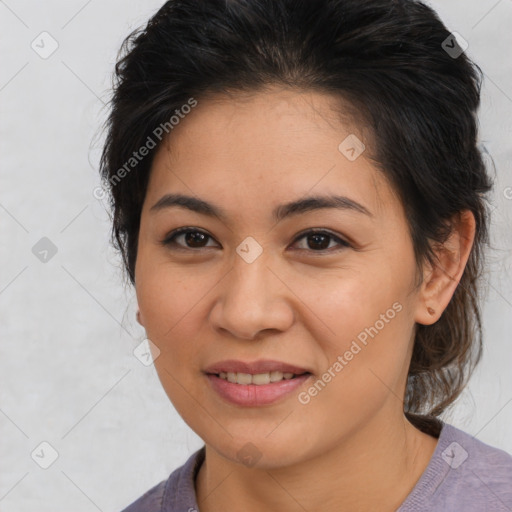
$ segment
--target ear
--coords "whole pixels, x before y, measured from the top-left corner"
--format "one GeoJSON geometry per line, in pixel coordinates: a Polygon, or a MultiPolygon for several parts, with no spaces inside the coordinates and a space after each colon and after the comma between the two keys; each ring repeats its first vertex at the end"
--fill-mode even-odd
{"type": "Polygon", "coordinates": [[[144,326],[144,324],[142,322],[141,318],[140,309],[137,309],[136,314],[136,319],[138,323],[142,326],[144,326]]]}
{"type": "Polygon", "coordinates": [[[419,292],[415,318],[416,322],[425,325],[430,325],[437,322],[450,301],[460,281],[469,257],[475,236],[475,229],[476,225],[474,216],[470,210],[464,210],[455,216],[452,220],[453,225],[451,234],[445,242],[433,249],[437,258],[434,265],[426,264],[423,273],[423,282],[419,292]]]}

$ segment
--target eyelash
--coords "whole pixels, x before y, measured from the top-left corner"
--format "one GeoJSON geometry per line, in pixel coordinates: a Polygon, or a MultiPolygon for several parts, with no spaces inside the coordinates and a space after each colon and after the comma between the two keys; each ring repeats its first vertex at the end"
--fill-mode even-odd
{"type": "MultiPolygon", "coordinates": [[[[175,240],[180,235],[188,233],[200,233],[204,235],[209,239],[214,239],[212,237],[202,230],[190,227],[183,227],[175,230],[168,234],[161,242],[162,245],[166,247],[171,247],[177,250],[190,251],[200,251],[204,249],[208,249],[208,247],[192,248],[178,245],[175,240]]],[[[315,250],[309,249],[297,249],[300,251],[306,251],[314,253],[322,254],[340,251],[351,246],[348,242],[328,231],[317,229],[312,229],[301,233],[294,239],[293,244],[297,243],[300,240],[309,236],[316,235],[325,235],[338,243],[341,247],[333,251],[332,249],[315,250]]]]}

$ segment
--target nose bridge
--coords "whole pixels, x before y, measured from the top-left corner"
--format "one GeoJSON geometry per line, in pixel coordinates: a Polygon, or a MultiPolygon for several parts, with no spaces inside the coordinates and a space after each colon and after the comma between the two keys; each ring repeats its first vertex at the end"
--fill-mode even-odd
{"type": "Polygon", "coordinates": [[[280,282],[270,269],[271,263],[266,252],[262,251],[255,257],[254,247],[249,241],[247,248],[241,243],[236,253],[243,252],[235,256],[232,270],[228,275],[222,290],[222,298],[216,306],[217,313],[214,318],[217,327],[226,329],[236,336],[242,338],[253,338],[260,330],[269,329],[286,329],[293,317],[290,307],[282,297],[284,289],[280,282]]]}
{"type": "Polygon", "coordinates": [[[272,287],[268,288],[269,284],[269,275],[271,273],[268,267],[268,253],[257,256],[254,260],[248,260],[238,254],[235,258],[231,285],[233,288],[232,293],[239,293],[256,302],[261,304],[270,298],[267,294],[272,287]]]}

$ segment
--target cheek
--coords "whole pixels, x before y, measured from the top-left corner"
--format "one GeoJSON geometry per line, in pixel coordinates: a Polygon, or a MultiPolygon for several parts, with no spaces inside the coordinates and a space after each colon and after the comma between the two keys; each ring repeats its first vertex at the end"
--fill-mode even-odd
{"type": "MultiPolygon", "coordinates": [[[[407,328],[407,323],[401,315],[405,313],[403,309],[383,326],[374,320],[370,323],[353,318],[343,324],[347,325],[347,332],[342,334],[325,351],[328,361],[323,371],[298,398],[299,406],[304,413],[304,421],[308,422],[308,418],[325,418],[327,432],[323,433],[327,438],[345,434],[364,425],[380,410],[387,404],[392,408],[402,409],[403,380],[407,373],[408,359],[407,328]]],[[[320,433],[317,442],[323,442],[320,433]]]]}
{"type": "Polygon", "coordinates": [[[325,395],[316,402],[320,408],[322,404],[337,403],[342,404],[352,410],[365,408],[372,409],[391,392],[399,394],[402,381],[407,372],[409,347],[412,325],[406,302],[408,286],[405,272],[391,279],[389,274],[369,270],[364,273],[326,280],[321,289],[310,288],[304,299],[305,303],[314,305],[316,327],[309,326],[325,356],[322,381],[328,382],[325,386],[321,383],[311,393],[325,395]]]}
{"type": "Polygon", "coordinates": [[[403,296],[399,282],[391,283],[386,274],[375,272],[370,268],[363,271],[355,270],[322,276],[321,280],[311,280],[301,290],[301,299],[310,309],[314,315],[316,325],[315,329],[319,342],[325,344],[325,348],[344,350],[347,344],[361,333],[364,342],[364,329],[374,325],[377,320],[381,326],[380,315],[389,310],[386,320],[396,316],[396,312],[393,308],[393,304],[403,296]]]}
{"type": "Polygon", "coordinates": [[[211,337],[204,334],[208,303],[208,291],[212,289],[218,280],[212,270],[196,269],[179,267],[171,262],[159,260],[157,254],[152,259],[143,254],[137,264],[138,279],[136,290],[138,302],[147,336],[156,346],[159,352],[155,362],[155,367],[163,387],[171,401],[185,416],[189,414],[188,406],[191,402],[190,393],[197,395],[198,379],[204,346],[211,337]]]}
{"type": "Polygon", "coordinates": [[[176,268],[171,268],[168,262],[156,264],[148,258],[140,258],[137,269],[138,275],[136,290],[137,298],[147,336],[158,349],[158,355],[154,360],[154,365],[163,388],[172,403],[187,423],[194,417],[194,407],[197,407],[197,398],[191,399],[197,395],[198,356],[201,352],[198,321],[194,321],[200,310],[200,301],[206,288],[198,287],[198,281],[193,272],[185,273],[176,268]]]}
{"type": "Polygon", "coordinates": [[[211,288],[214,283],[213,275],[203,272],[199,275],[190,269],[186,270],[167,261],[162,261],[157,257],[152,258],[150,254],[146,255],[142,250],[141,258],[137,262],[136,288],[137,300],[148,337],[156,342],[168,344],[172,339],[187,326],[187,320],[194,316],[196,308],[204,297],[205,291],[211,288]]]}

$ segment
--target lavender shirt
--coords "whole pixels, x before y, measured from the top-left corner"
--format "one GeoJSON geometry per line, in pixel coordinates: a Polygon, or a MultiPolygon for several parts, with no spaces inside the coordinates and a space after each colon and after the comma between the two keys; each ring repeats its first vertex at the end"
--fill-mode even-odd
{"type": "MultiPolygon", "coordinates": [[[[512,456],[504,451],[488,445],[447,423],[443,423],[436,448],[428,465],[416,485],[396,512],[512,512],[512,456]]],[[[121,512],[200,512],[196,499],[195,488],[195,478],[205,456],[205,446],[190,456],[186,463],[171,473],[168,479],[161,482],[152,488],[121,512]]]]}

